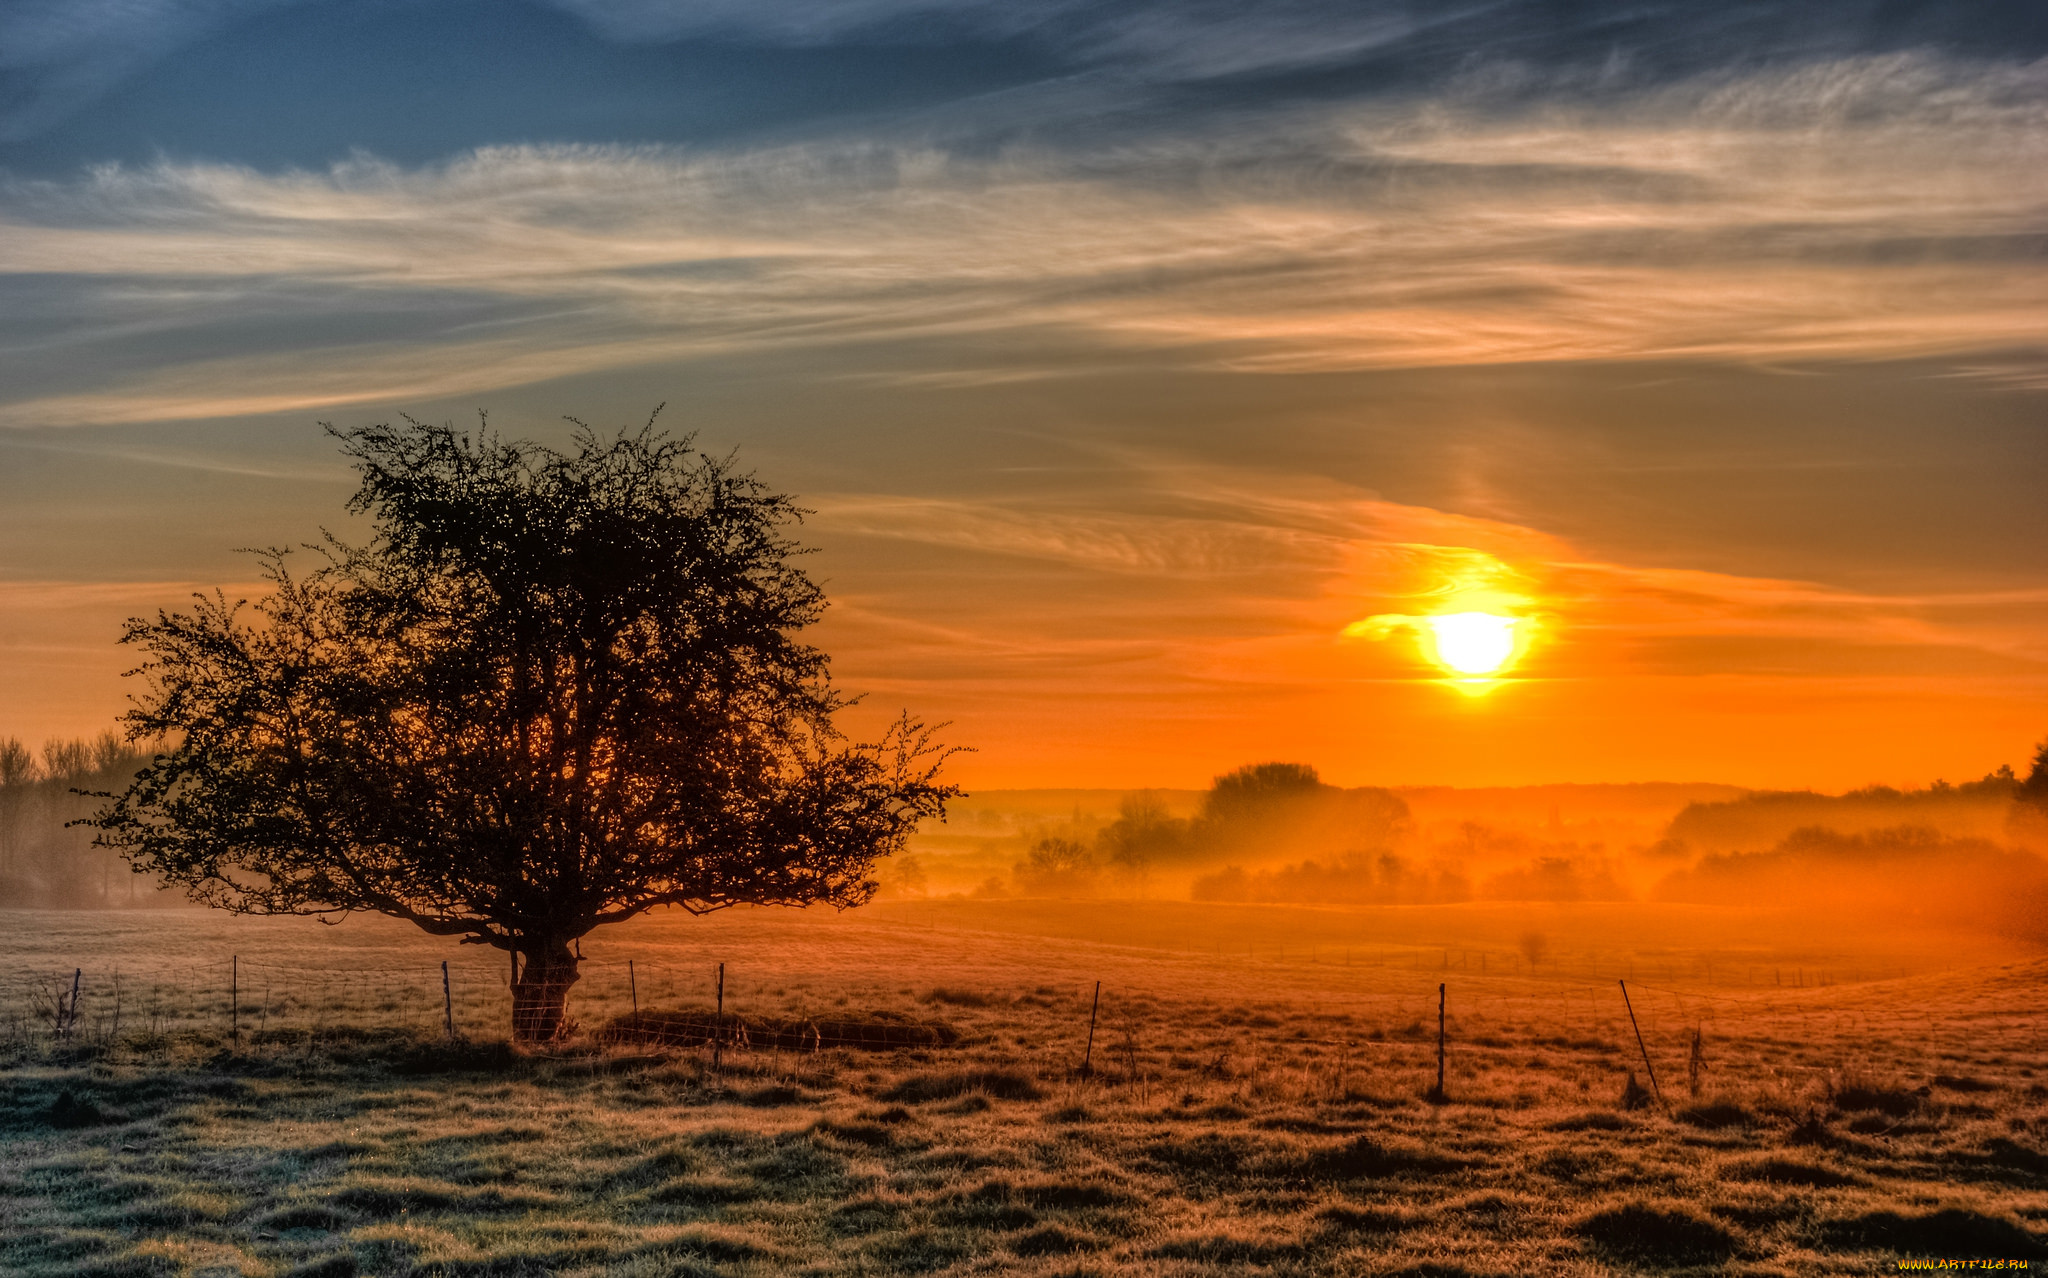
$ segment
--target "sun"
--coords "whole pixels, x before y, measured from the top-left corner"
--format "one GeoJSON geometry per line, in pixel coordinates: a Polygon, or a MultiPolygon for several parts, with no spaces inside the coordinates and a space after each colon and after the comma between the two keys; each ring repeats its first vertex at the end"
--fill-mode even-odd
{"type": "Polygon", "coordinates": [[[1466,677],[1484,677],[1499,671],[1515,653],[1518,619],[1481,612],[1462,612],[1429,617],[1425,620],[1432,638],[1437,662],[1449,670],[1466,677]]]}

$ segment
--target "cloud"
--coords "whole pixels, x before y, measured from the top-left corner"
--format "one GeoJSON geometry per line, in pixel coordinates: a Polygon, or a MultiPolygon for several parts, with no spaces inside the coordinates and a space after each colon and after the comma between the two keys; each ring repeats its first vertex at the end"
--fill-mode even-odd
{"type": "Polygon", "coordinates": [[[1905,662],[1929,673],[1991,667],[2036,686],[2048,673],[2048,589],[1896,593],[1847,590],[1819,583],[1603,560],[1544,530],[1385,500],[1335,481],[1295,475],[1261,480],[1215,468],[1127,454],[1128,470],[1112,492],[1089,499],[929,500],[870,494],[815,495],[813,533],[843,554],[861,538],[910,542],[926,550],[920,569],[887,588],[877,573],[854,602],[859,630],[893,637],[852,658],[863,667],[879,662],[894,682],[937,664],[1006,682],[1043,675],[1068,658],[1090,664],[1145,655],[1147,666],[1117,676],[1161,695],[1225,677],[1308,687],[1370,671],[1389,679],[1432,680],[1439,676],[1407,638],[1417,617],[1480,609],[1528,619],[1534,632],[1526,673],[1542,678],[1721,675],[1738,668],[1850,679],[1905,662]]]}
{"type": "Polygon", "coordinates": [[[22,0],[0,9],[0,99],[0,141],[14,141],[33,136],[105,93],[121,80],[180,47],[238,18],[295,3],[299,0],[22,0]]]}
{"type": "MultiPolygon", "coordinates": [[[[1182,80],[1319,65],[1394,43],[1429,26],[1398,4],[1333,4],[1325,0],[1297,0],[1252,11],[1188,0],[1163,0],[1105,5],[1059,0],[539,0],[539,5],[570,14],[605,41],[620,45],[667,44],[695,39],[786,48],[1026,40],[1081,74],[1095,69],[1142,80],[1182,80]]],[[[0,10],[0,69],[9,79],[0,101],[0,142],[33,138],[160,59],[238,24],[282,10],[320,8],[320,0],[26,0],[0,10]]],[[[413,0],[416,17],[437,6],[430,0],[413,0]]]]}
{"type": "MultiPolygon", "coordinates": [[[[494,148],[418,169],[362,157],[321,172],[269,173],[206,163],[103,168],[77,181],[12,182],[0,190],[0,276],[60,281],[91,300],[97,323],[40,344],[39,369],[77,359],[80,385],[0,407],[5,422],[55,424],[274,411],[456,392],[717,352],[1035,332],[1101,351],[1263,371],[1686,357],[1747,361],[1883,359],[2039,350],[2048,322],[2041,239],[2048,231],[2048,70],[1903,56],[1704,79],[1642,95],[1627,112],[1558,102],[1506,114],[1493,109],[1491,87],[1400,103],[1320,105],[1239,120],[1228,129],[1075,152],[1020,145],[983,155],[922,143],[804,144],[727,154],[603,146],[494,148]],[[209,291],[208,317],[231,311],[235,290],[270,299],[281,281],[320,324],[320,339],[254,356],[225,338],[213,352],[188,302],[195,287],[209,291]],[[110,384],[90,345],[112,323],[157,332],[162,366],[110,384]],[[393,342],[379,331],[410,297],[463,298],[461,320],[393,342]]],[[[905,375],[1000,380],[1034,371],[947,366],[905,375]]],[[[2007,376],[2038,376],[2032,356],[2007,376]]]]}

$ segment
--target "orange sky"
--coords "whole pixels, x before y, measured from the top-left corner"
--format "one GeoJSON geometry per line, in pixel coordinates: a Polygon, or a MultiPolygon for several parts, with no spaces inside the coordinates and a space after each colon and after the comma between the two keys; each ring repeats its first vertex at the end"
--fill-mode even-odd
{"type": "Polygon", "coordinates": [[[801,498],[832,610],[815,634],[870,724],[903,708],[951,727],[970,786],[1195,786],[1245,761],[1299,759],[1339,782],[1481,784],[1662,779],[1823,788],[1967,778],[2024,759],[2048,723],[2048,83],[2037,55],[1963,32],[1867,30],[1855,5],[1702,21],[1522,5],[1382,23],[1373,6],[1308,4],[1285,22],[1256,7],[1229,22],[1161,0],[1156,24],[1024,23],[1013,5],[960,8],[958,83],[898,65],[926,54],[809,7],[795,28],[750,7],[715,34],[754,49],[772,95],[726,123],[642,57],[710,38],[694,26],[527,9],[490,31],[566,77],[565,41],[616,95],[550,79],[498,115],[443,112],[411,85],[382,116],[345,94],[302,116],[285,96],[181,67],[307,65],[347,30],[374,44],[411,19],[307,3],[256,26],[148,3],[100,7],[21,46],[41,77],[0,107],[0,733],[34,742],[101,731],[122,707],[120,619],[253,574],[235,547],[293,544],[339,527],[352,480],[318,423],[475,417],[542,441],[565,438],[564,413],[607,427],[662,419],[801,498]],[[1422,617],[1474,608],[1516,618],[1521,650],[1495,687],[1454,686],[1427,657],[1422,617]],[[812,102],[808,63],[777,58],[844,42],[848,101],[812,102]]]}
{"type": "Polygon", "coordinates": [[[962,777],[984,786],[1197,785],[1228,765],[1273,757],[1312,762],[1337,783],[1511,784],[1563,780],[1713,779],[1760,786],[1839,788],[1969,778],[2020,761],[2045,725],[2041,642],[2048,590],[1880,596],[1789,580],[1603,562],[1534,530],[1333,492],[1269,499],[1219,480],[1201,524],[1172,516],[1007,520],[982,509],[823,501],[819,526],[946,547],[959,568],[916,577],[929,592],[845,597],[826,627],[848,682],[875,690],[877,706],[907,703],[956,720],[955,737],[984,751],[962,762],[962,777]],[[1498,679],[1450,678],[1413,628],[1353,625],[1378,616],[1419,616],[1479,605],[1516,618],[1531,633],[1498,679]],[[1050,578],[1028,597],[1005,587],[1007,579],[1050,578]]]}

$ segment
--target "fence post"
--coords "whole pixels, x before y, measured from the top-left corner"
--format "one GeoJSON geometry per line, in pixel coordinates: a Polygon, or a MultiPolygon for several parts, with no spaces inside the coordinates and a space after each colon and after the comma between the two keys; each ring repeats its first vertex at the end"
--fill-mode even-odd
{"type": "Polygon", "coordinates": [[[1095,1035],[1099,1005],[1101,981],[1095,981],[1093,1003],[1091,1007],[1091,1016],[1086,1049],[1084,1053],[1084,1062],[1081,1073],[1084,1078],[1092,1076],[1092,1042],[1095,1035]]]}
{"type": "Polygon", "coordinates": [[[1645,1044],[1626,989],[1626,980],[1618,980],[1631,1021],[1632,1027],[1638,1040],[1639,1048],[1659,1103],[1662,1104],[1661,1089],[1645,1044]]]}
{"type": "Polygon", "coordinates": [[[629,970],[629,989],[631,996],[632,1014],[637,1017],[637,980],[635,970],[634,961],[630,958],[628,962],[629,970]]]}
{"type": "Polygon", "coordinates": [[[1447,983],[1439,983],[1439,1029],[1437,1059],[1437,1080],[1433,1098],[1439,1102],[1446,1100],[1445,1083],[1447,983]]]}
{"type": "Polygon", "coordinates": [[[231,957],[231,1042],[238,1042],[238,955],[231,957]]]}
{"type": "Polygon", "coordinates": [[[69,1003],[69,1010],[64,1020],[64,1037],[68,1040],[72,1037],[78,1020],[80,990],[82,979],[82,968],[76,968],[74,974],[74,981],[69,1003]]]}
{"type": "Polygon", "coordinates": [[[719,962],[717,972],[716,997],[716,1009],[714,1025],[712,1065],[714,1070],[719,1066],[722,1041],[724,1035],[723,1012],[725,977],[725,963],[719,962]]]}
{"type": "Polygon", "coordinates": [[[448,961],[444,959],[441,964],[444,990],[444,1014],[447,1036],[450,1042],[454,1042],[455,1036],[452,1018],[452,988],[450,978],[448,961]]]}

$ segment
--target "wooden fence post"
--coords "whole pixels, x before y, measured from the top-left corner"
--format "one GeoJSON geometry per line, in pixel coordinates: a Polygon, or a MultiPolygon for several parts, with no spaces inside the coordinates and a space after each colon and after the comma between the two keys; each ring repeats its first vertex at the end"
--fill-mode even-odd
{"type": "Polygon", "coordinates": [[[716,997],[716,1011],[714,1025],[712,1065],[714,1070],[718,1068],[720,1061],[720,1052],[724,1035],[723,1010],[725,979],[725,963],[719,962],[717,972],[716,997]]]}
{"type": "Polygon", "coordinates": [[[444,959],[441,964],[444,990],[444,1018],[447,1036],[450,1042],[454,1042],[455,1036],[452,1017],[452,989],[448,961],[444,959]]]}
{"type": "Polygon", "coordinates": [[[1101,981],[1095,983],[1093,1003],[1091,1007],[1091,1016],[1083,1067],[1081,1073],[1084,1078],[1090,1077],[1092,1073],[1092,1043],[1095,1035],[1099,1005],[1101,981]]]}
{"type": "Polygon", "coordinates": [[[1639,1048],[1659,1103],[1662,1104],[1661,1089],[1659,1084],[1636,1018],[1626,988],[1626,980],[1619,980],[1619,984],[1624,997],[1625,1006],[1628,1011],[1635,1034],[1638,1040],[1639,1048]]]}
{"type": "Polygon", "coordinates": [[[631,996],[632,1013],[637,1017],[637,979],[633,960],[629,959],[628,965],[629,969],[629,989],[631,996]]]}
{"type": "Polygon", "coordinates": [[[238,1042],[238,955],[231,957],[231,1042],[238,1042]]]}
{"type": "Polygon", "coordinates": [[[1433,1099],[1441,1102],[1447,1099],[1445,1088],[1446,1024],[1447,984],[1439,983],[1439,1028],[1437,1062],[1437,1080],[1433,1099]]]}

